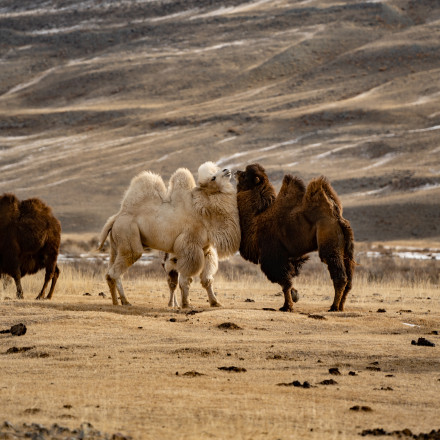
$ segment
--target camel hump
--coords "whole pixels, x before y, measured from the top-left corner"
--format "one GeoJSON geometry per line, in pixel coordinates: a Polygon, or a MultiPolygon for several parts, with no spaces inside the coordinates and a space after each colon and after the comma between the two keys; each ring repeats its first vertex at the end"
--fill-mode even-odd
{"type": "Polygon", "coordinates": [[[306,204],[311,207],[326,207],[338,217],[342,217],[342,205],[338,196],[328,180],[325,176],[320,176],[320,177],[313,179],[307,186],[304,199],[306,204]]]}
{"type": "Polygon", "coordinates": [[[139,208],[143,201],[155,199],[164,200],[166,196],[167,190],[165,185],[160,175],[149,171],[143,171],[133,178],[125,194],[121,204],[121,209],[127,211],[139,208]]]}
{"type": "Polygon", "coordinates": [[[299,178],[290,174],[284,176],[282,184],[277,199],[284,205],[288,205],[291,207],[301,204],[305,194],[306,188],[304,182],[299,178]]]}
{"type": "Polygon", "coordinates": [[[178,168],[173,174],[170,179],[169,184],[169,194],[175,190],[179,190],[181,189],[191,191],[196,185],[194,178],[191,172],[186,168],[178,168]]]}
{"type": "Polygon", "coordinates": [[[4,193],[0,198],[0,226],[4,226],[9,223],[17,220],[20,214],[19,201],[15,195],[10,193],[4,193]]]}

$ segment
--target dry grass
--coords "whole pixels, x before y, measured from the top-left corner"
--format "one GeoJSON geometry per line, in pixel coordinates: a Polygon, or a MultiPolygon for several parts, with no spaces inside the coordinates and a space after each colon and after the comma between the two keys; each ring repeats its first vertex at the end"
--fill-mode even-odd
{"type": "Polygon", "coordinates": [[[217,277],[216,286],[223,308],[209,309],[205,293],[196,282],[191,294],[195,313],[189,314],[166,308],[168,294],[164,277],[143,277],[130,274],[124,281],[131,307],[112,307],[102,273],[64,265],[54,299],[46,302],[33,301],[42,280],[41,275],[24,278],[25,301],[14,300],[14,286],[10,285],[1,295],[1,329],[22,321],[29,328],[25,336],[0,335],[0,352],[2,417],[12,423],[35,422],[50,425],[55,422],[74,428],[86,420],[104,432],[121,432],[139,439],[175,438],[188,439],[210,438],[257,439],[352,439],[365,429],[381,427],[390,431],[408,428],[416,433],[438,428],[438,394],[440,390],[439,337],[431,333],[440,328],[439,284],[387,281],[376,282],[359,272],[345,312],[327,313],[333,294],[327,274],[316,265],[314,278],[306,269],[296,284],[302,294],[295,313],[289,314],[262,309],[277,309],[283,304],[277,288],[259,275],[245,274],[239,279],[227,272],[217,277]],[[410,344],[422,336],[436,343],[436,347],[421,347],[410,344]],[[277,386],[294,380],[310,382],[311,388],[277,386]],[[233,321],[241,330],[220,330],[218,324],[233,321]],[[13,346],[34,348],[22,353],[5,354],[13,346]],[[238,373],[218,370],[224,365],[247,369],[238,373]],[[371,407],[369,412],[349,410],[356,405],[371,407]],[[330,367],[340,368],[341,376],[329,375],[330,367]],[[337,385],[321,385],[321,381],[333,378],[337,385]],[[194,371],[203,375],[184,375],[194,371]]]}

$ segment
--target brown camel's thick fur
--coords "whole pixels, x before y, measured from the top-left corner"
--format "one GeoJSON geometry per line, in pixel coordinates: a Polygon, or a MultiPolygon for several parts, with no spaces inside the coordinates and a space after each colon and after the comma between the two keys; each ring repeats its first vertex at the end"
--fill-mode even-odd
{"type": "Polygon", "coordinates": [[[40,200],[35,198],[25,200],[20,202],[14,194],[5,194],[0,197],[0,275],[9,275],[15,280],[18,298],[23,298],[23,290],[21,284],[21,277],[35,273],[44,267],[46,271],[43,287],[36,299],[44,299],[45,291],[50,280],[52,280],[50,289],[46,298],[51,299],[60,272],[57,264],[61,235],[61,226],[59,221],[54,217],[50,208],[40,200]]]}
{"type": "Polygon", "coordinates": [[[278,197],[263,168],[260,164],[248,165],[245,171],[237,171],[237,201],[240,219],[241,237],[240,253],[243,258],[261,266],[262,270],[270,281],[280,284],[283,290],[285,301],[281,311],[293,311],[293,301],[297,302],[298,296],[292,285],[292,278],[297,275],[302,265],[307,259],[306,254],[317,250],[322,261],[327,264],[334,285],[335,295],[330,311],[342,311],[348,293],[351,289],[353,273],[355,264],[353,256],[354,238],[349,222],[342,217],[342,204],[327,179],[322,176],[311,181],[306,188],[300,179],[289,175],[285,175],[278,197]]]}

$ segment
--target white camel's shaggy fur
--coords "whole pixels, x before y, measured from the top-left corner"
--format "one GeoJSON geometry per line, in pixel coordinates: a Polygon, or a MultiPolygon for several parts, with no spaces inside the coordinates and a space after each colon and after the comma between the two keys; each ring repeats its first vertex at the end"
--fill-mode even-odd
{"type": "Polygon", "coordinates": [[[189,288],[193,276],[200,274],[202,286],[207,290],[210,306],[219,306],[212,287],[213,277],[217,269],[217,255],[222,258],[229,256],[238,251],[240,240],[240,231],[235,189],[230,182],[231,173],[228,169],[221,170],[210,161],[199,167],[197,187],[189,170],[180,167],[171,178],[167,189],[161,177],[153,172],[145,171],[134,177],[122,201],[120,211],[108,219],[101,232],[100,239],[100,249],[110,234],[110,261],[106,278],[112,295],[113,304],[118,304],[116,288],[122,304],[129,304],[124,293],[121,281],[121,277],[128,267],[138,260],[146,248],[158,249],[172,254],[176,262],[175,269],[180,275],[179,283],[182,293],[182,307],[189,307],[189,288]]]}

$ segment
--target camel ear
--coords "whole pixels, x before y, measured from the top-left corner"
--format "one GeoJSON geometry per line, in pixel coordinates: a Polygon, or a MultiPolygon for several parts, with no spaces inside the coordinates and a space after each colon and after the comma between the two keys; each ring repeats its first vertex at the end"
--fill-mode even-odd
{"type": "Polygon", "coordinates": [[[260,180],[260,179],[257,175],[255,178],[255,184],[259,184],[260,180]]]}

